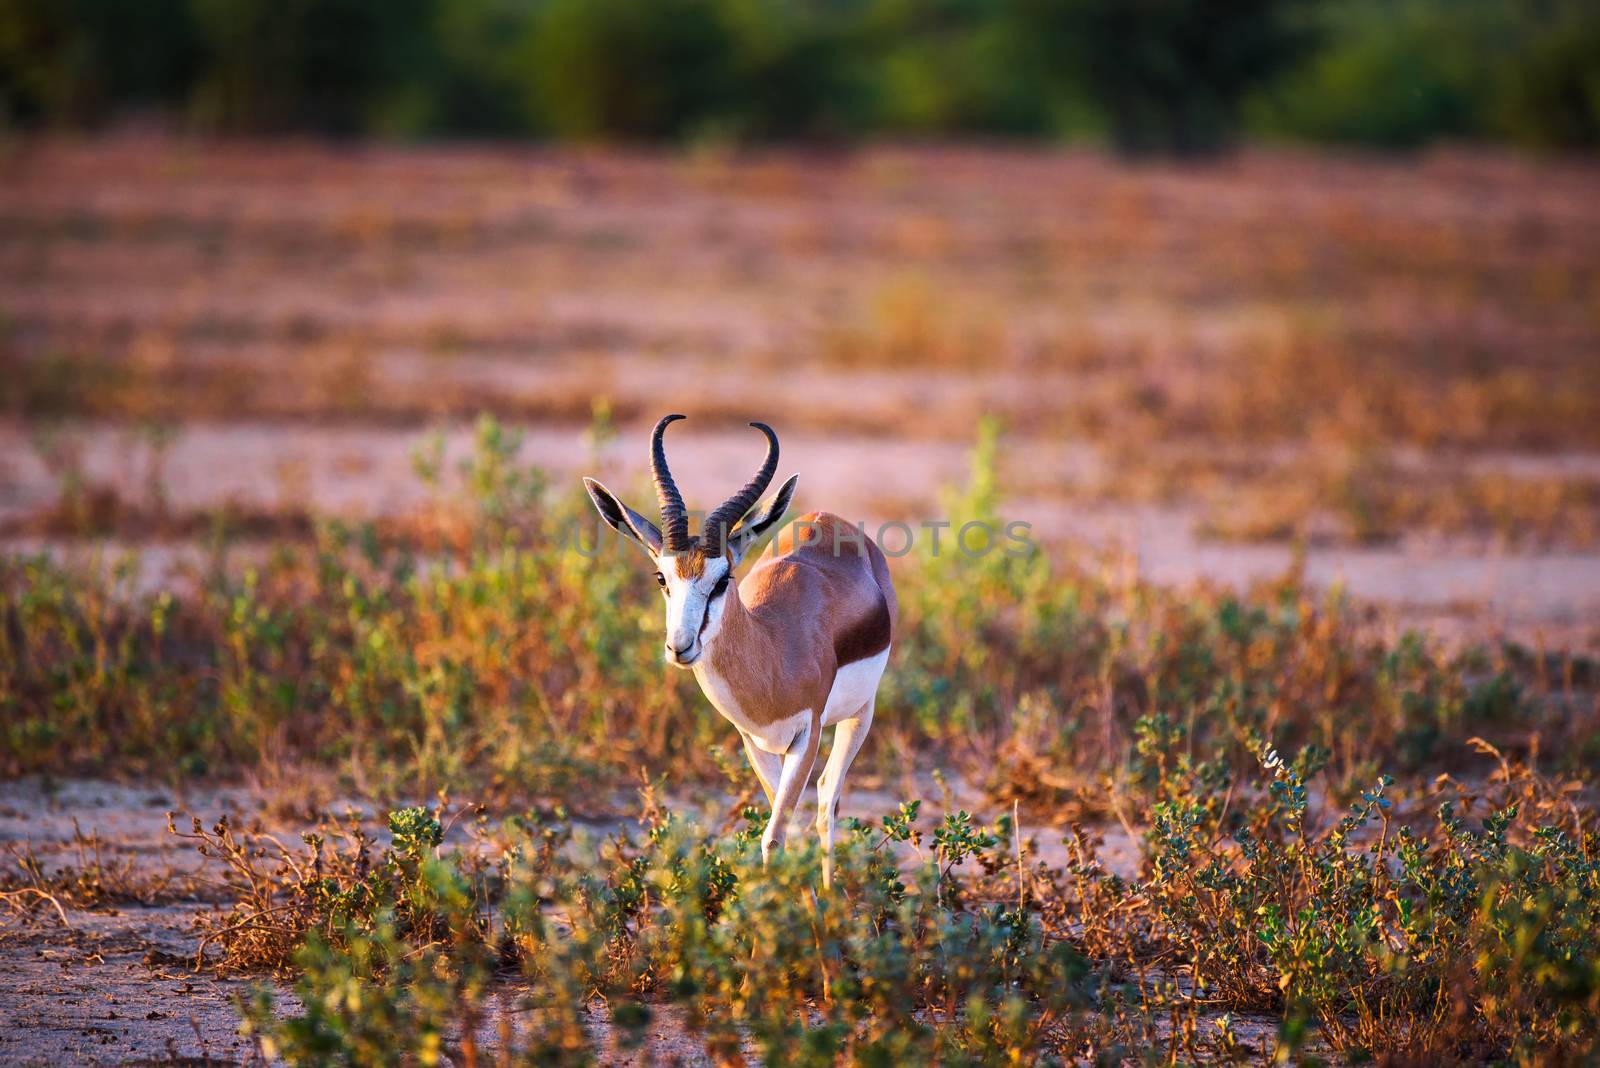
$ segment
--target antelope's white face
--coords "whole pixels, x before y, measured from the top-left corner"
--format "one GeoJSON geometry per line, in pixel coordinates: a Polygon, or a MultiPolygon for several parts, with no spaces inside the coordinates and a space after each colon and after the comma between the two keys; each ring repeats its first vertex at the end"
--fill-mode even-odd
{"type": "Polygon", "coordinates": [[[718,631],[733,580],[732,565],[726,556],[708,560],[696,550],[686,553],[654,555],[657,570],[655,576],[665,598],[665,631],[664,654],[668,663],[685,668],[691,667],[702,657],[718,631]]]}
{"type": "Polygon", "coordinates": [[[799,477],[790,476],[763,512],[748,521],[743,521],[771,480],[778,454],[776,435],[763,424],[751,423],[768,437],[767,457],[753,479],[707,517],[703,534],[689,537],[685,507],[666,465],[661,439],[666,426],[683,416],[673,415],[658,422],[653,435],[651,461],[665,531],[623,503],[596,480],[585,478],[585,486],[605,523],[643,547],[655,568],[655,578],[665,597],[664,655],[669,664],[690,669],[701,659],[719,631],[733,581],[733,571],[754,542],[783,519],[799,477]]]}

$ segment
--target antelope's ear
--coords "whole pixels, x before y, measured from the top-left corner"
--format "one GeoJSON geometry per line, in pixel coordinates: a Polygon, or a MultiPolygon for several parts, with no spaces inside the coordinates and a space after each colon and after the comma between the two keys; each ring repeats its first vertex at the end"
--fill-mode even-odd
{"type": "Polygon", "coordinates": [[[640,544],[653,556],[659,555],[663,544],[661,532],[656,525],[627,506],[598,481],[585,477],[583,481],[588,494],[601,516],[609,526],[640,544]]]}
{"type": "Polygon", "coordinates": [[[732,555],[735,567],[740,563],[752,545],[777,524],[785,516],[793,497],[799,476],[795,473],[782,485],[759,516],[744,522],[730,535],[728,548],[732,555]]]}

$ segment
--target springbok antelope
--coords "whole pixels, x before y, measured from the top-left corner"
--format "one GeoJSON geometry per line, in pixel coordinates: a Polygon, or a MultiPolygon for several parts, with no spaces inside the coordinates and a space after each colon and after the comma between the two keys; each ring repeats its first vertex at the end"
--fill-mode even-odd
{"type": "Polygon", "coordinates": [[[823,845],[823,885],[831,883],[834,822],[845,776],[872,724],[876,692],[888,658],[897,617],[897,602],[883,552],[859,529],[829,512],[808,513],[779,533],[761,559],[737,585],[731,578],[750,547],[784,517],[799,478],[791,475],[757,517],[743,522],[773,479],[779,453],[777,436],[765,423],[750,423],[768,438],[766,458],[750,481],[707,516],[701,535],[690,536],[687,509],[667,465],[662,437],[669,424],[685,416],[668,414],[653,428],[650,463],[660,506],[661,528],[630,508],[593,478],[583,481],[604,522],[645,548],[666,601],[665,654],[668,663],[693,671],[710,702],[736,727],[773,812],[761,839],[763,862],[783,842],[789,817],[810,777],[824,727],[837,725],[829,757],[818,782],[817,829],[823,845]]]}

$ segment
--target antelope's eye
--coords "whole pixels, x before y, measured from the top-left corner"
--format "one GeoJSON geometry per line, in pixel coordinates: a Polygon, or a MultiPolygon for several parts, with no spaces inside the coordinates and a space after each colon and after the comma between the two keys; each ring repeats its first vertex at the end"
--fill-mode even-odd
{"type": "Polygon", "coordinates": [[[710,593],[710,597],[715,598],[722,595],[727,590],[731,575],[731,571],[723,575],[715,584],[710,593]]]}
{"type": "Polygon", "coordinates": [[[666,578],[662,572],[659,571],[655,573],[655,579],[660,587],[664,589],[666,588],[667,584],[666,578]]]}

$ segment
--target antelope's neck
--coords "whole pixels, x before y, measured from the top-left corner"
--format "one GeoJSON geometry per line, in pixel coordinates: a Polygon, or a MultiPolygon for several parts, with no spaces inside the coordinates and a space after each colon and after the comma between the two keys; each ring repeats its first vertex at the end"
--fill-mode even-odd
{"type": "Polygon", "coordinates": [[[779,660],[779,644],[759,619],[730,590],[719,629],[694,670],[703,691],[719,713],[768,751],[783,752],[796,731],[821,705],[789,684],[789,666],[779,660]]]}
{"type": "Polygon", "coordinates": [[[769,659],[773,654],[774,644],[761,622],[745,605],[736,582],[731,582],[726,597],[720,624],[705,651],[705,658],[710,669],[723,678],[741,678],[751,673],[751,668],[769,659]]]}

